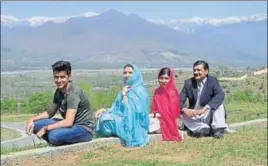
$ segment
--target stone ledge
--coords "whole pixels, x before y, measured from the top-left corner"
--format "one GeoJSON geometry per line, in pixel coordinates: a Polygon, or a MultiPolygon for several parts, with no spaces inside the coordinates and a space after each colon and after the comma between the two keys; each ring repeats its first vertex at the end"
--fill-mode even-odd
{"type": "MultiPolygon", "coordinates": [[[[120,144],[120,139],[118,138],[112,137],[110,138],[101,138],[93,140],[89,142],[79,143],[70,145],[54,147],[49,147],[34,149],[18,152],[12,153],[14,154],[5,155],[1,155],[1,165],[5,165],[6,164],[11,163],[15,164],[17,162],[21,162],[32,158],[47,157],[51,157],[54,155],[65,154],[75,152],[83,152],[95,149],[100,147],[104,145],[109,145],[120,144]]],[[[156,134],[152,135],[149,136],[151,136],[151,140],[149,141],[157,141],[161,140],[161,134],[156,134]]]]}
{"type": "MultiPolygon", "coordinates": [[[[89,151],[95,149],[104,145],[107,145],[120,144],[120,140],[117,138],[114,137],[110,138],[102,138],[93,140],[89,142],[79,143],[70,145],[55,147],[48,147],[29,150],[20,152],[16,152],[12,154],[8,155],[1,155],[1,165],[9,164],[11,163],[15,165],[15,163],[24,161],[32,158],[47,157],[51,157],[54,155],[65,154],[73,152],[82,152],[89,151]]],[[[253,126],[257,124],[266,123],[267,123],[267,119],[259,119],[255,120],[243,122],[231,124],[229,127],[232,129],[238,129],[239,127],[248,126],[253,126]]],[[[154,141],[160,141],[161,139],[161,134],[153,134],[155,135],[150,135],[151,137],[151,142],[154,141]]]]}
{"type": "Polygon", "coordinates": [[[254,120],[248,121],[243,122],[235,123],[229,125],[229,128],[233,129],[237,129],[244,126],[253,126],[259,124],[266,123],[267,125],[267,119],[258,119],[254,120]]]}

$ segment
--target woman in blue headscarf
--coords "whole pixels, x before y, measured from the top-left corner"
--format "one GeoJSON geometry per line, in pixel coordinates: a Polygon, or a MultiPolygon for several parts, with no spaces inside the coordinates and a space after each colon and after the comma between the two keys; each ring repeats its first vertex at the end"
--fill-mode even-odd
{"type": "Polygon", "coordinates": [[[101,109],[96,112],[96,116],[97,120],[96,127],[95,131],[97,136],[105,137],[114,136],[118,136],[124,146],[129,147],[141,147],[147,145],[149,141],[148,131],[149,127],[149,119],[148,115],[149,109],[149,98],[147,89],[144,84],[140,70],[134,65],[127,64],[124,68],[123,76],[123,80],[124,84],[122,90],[118,94],[110,109],[101,109]]]}

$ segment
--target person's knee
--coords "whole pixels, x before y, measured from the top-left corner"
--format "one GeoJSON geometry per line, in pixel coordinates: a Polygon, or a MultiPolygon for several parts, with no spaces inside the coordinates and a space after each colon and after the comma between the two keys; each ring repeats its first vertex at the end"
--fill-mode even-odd
{"type": "Polygon", "coordinates": [[[108,137],[112,135],[112,133],[109,123],[106,122],[108,121],[106,121],[102,122],[102,124],[100,126],[100,134],[103,136],[108,137]]]}
{"type": "Polygon", "coordinates": [[[49,133],[48,136],[48,142],[53,145],[58,146],[58,145],[62,145],[62,140],[60,140],[59,136],[55,133],[53,132],[51,133],[49,133]]]}
{"type": "Polygon", "coordinates": [[[41,120],[34,121],[33,133],[36,134],[44,125],[45,127],[46,121],[45,119],[41,119],[41,120]]]}

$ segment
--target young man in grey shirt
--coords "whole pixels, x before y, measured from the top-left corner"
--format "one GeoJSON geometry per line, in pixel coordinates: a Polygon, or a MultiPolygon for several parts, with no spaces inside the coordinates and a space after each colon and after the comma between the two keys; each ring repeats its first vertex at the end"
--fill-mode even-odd
{"type": "Polygon", "coordinates": [[[94,119],[93,112],[90,106],[90,102],[84,92],[71,81],[71,64],[66,61],[59,61],[52,65],[54,79],[57,89],[55,92],[53,102],[48,110],[40,114],[29,119],[26,125],[26,133],[30,133],[31,129],[33,129],[33,133],[39,137],[45,139],[49,143],[53,145],[61,145],[89,141],[93,138],[94,124],[94,119]],[[63,118],[64,119],[51,119],[54,115],[58,110],[63,118]]]}

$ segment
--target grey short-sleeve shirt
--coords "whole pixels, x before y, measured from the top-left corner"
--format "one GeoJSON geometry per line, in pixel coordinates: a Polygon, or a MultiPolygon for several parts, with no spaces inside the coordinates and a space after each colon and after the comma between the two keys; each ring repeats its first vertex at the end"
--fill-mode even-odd
{"type": "Polygon", "coordinates": [[[70,85],[66,93],[62,93],[58,88],[55,92],[53,101],[57,106],[57,111],[59,111],[62,117],[65,118],[67,110],[70,109],[77,109],[77,110],[74,123],[82,127],[87,130],[93,135],[94,128],[95,126],[95,122],[93,112],[91,108],[90,103],[88,98],[83,91],[72,82],[70,82],[70,85]]]}

